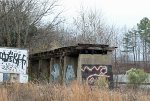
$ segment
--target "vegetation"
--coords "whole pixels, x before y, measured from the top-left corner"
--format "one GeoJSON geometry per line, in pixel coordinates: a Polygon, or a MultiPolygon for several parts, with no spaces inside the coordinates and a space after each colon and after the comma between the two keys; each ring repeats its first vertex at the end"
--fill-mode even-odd
{"type": "Polygon", "coordinates": [[[77,16],[71,24],[71,26],[65,26],[65,25],[67,21],[65,23],[65,19],[62,15],[64,11],[59,9],[62,8],[59,0],[44,0],[40,1],[34,0],[0,0],[0,24],[1,22],[0,29],[0,46],[9,47],[11,47],[28,48],[30,53],[34,53],[49,50],[60,47],[64,46],[73,45],[79,43],[91,43],[108,44],[112,44],[113,38],[114,37],[115,37],[114,27],[109,27],[109,25],[105,24],[102,15],[96,9],[95,11],[87,9],[88,10],[81,9],[79,16],[77,16]],[[43,20],[47,18],[49,19],[45,20],[43,20]]]}
{"type": "Polygon", "coordinates": [[[81,85],[75,82],[73,82],[72,85],[68,86],[69,87],[64,86],[48,84],[43,85],[30,83],[26,84],[21,84],[5,85],[5,87],[0,87],[0,93],[1,91],[0,97],[0,101],[148,101],[150,100],[149,93],[146,91],[139,90],[138,92],[129,89],[121,90],[116,90],[110,91],[107,89],[103,89],[93,88],[86,85],[81,85]]]}
{"type": "Polygon", "coordinates": [[[148,68],[148,61],[150,61],[149,51],[150,49],[150,22],[149,18],[145,17],[142,19],[141,19],[137,25],[138,26],[136,26],[130,30],[129,30],[124,33],[123,42],[123,51],[122,51],[125,56],[126,54],[126,58],[125,61],[129,62],[129,58],[131,59],[130,61],[134,61],[134,67],[138,67],[136,68],[140,67],[138,66],[138,62],[136,61],[143,61],[144,63],[142,67],[147,68],[148,68]]]}
{"type": "MultiPolygon", "coordinates": [[[[87,9],[85,10],[82,8],[78,16],[74,20],[73,25],[65,27],[65,19],[60,15],[64,12],[57,9],[60,5],[59,4],[60,0],[0,0],[0,46],[5,47],[9,47],[28,48],[30,53],[33,53],[50,50],[60,47],[64,46],[73,45],[77,43],[107,44],[113,46],[117,46],[119,50],[115,50],[114,58],[114,69],[119,73],[128,69],[134,66],[135,68],[142,67],[145,69],[149,69],[148,61],[150,61],[150,20],[146,17],[140,20],[136,27],[124,32],[119,33],[114,26],[110,27],[110,25],[106,24],[100,12],[96,10],[95,11],[87,9]],[[44,23],[43,19],[48,16],[48,19],[44,23]],[[139,62],[142,61],[142,63],[139,62]]],[[[138,101],[149,101],[150,99],[147,92],[136,92],[128,90],[124,91],[121,90],[117,91],[109,91],[107,88],[107,82],[104,78],[99,78],[95,83],[98,87],[90,87],[86,85],[78,85],[76,82],[68,87],[64,86],[49,84],[42,85],[30,83],[26,84],[17,84],[2,86],[0,88],[0,101],[38,101],[92,101],[131,101],[135,100],[138,101]]],[[[129,84],[134,84],[131,86],[137,87],[149,77],[143,70],[137,69],[132,69],[127,72],[128,76],[129,84]]],[[[49,77],[40,74],[42,78],[42,83],[44,83],[44,80],[48,80],[49,77]]],[[[34,82],[39,82],[38,80],[34,82]]]]}
{"type": "MultiPolygon", "coordinates": [[[[33,36],[37,35],[38,31],[38,25],[40,25],[42,18],[43,18],[47,15],[55,16],[51,13],[53,13],[54,9],[55,8],[59,5],[58,4],[57,0],[53,0],[49,1],[50,0],[44,0],[40,2],[36,0],[0,0],[0,24],[1,22],[0,29],[0,40],[1,40],[0,44],[1,46],[16,47],[27,47],[27,45],[33,36]]],[[[58,22],[51,21],[51,26],[58,22]]],[[[58,17],[54,17],[55,21],[57,18],[58,17]]]]}
{"type": "Polygon", "coordinates": [[[95,85],[99,88],[103,88],[102,89],[106,88],[110,88],[108,86],[108,82],[105,76],[102,76],[98,77],[99,78],[95,81],[95,85]]]}
{"type": "Polygon", "coordinates": [[[144,72],[144,70],[143,69],[139,69],[131,68],[131,69],[127,71],[128,82],[130,86],[134,87],[135,88],[136,88],[142,84],[142,83],[147,81],[145,80],[148,80],[148,73],[144,72]]]}

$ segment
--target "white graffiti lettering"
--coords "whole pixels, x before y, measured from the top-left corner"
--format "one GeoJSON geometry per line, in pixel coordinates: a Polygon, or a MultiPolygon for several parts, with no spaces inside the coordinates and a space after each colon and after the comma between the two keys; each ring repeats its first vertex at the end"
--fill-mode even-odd
{"type": "Polygon", "coordinates": [[[85,72],[85,70],[91,71],[90,72],[94,70],[99,71],[100,71],[99,74],[100,75],[105,75],[107,72],[107,66],[97,66],[99,67],[93,66],[91,69],[89,66],[85,66],[84,68],[83,66],[83,70],[81,67],[81,71],[85,72]]]}
{"type": "Polygon", "coordinates": [[[94,66],[88,65],[83,65],[85,66],[81,67],[82,76],[85,80],[86,78],[87,83],[89,84],[93,84],[95,79],[101,76],[105,76],[106,78],[110,76],[108,76],[106,75],[108,71],[107,66],[103,66],[99,65],[101,66],[95,65],[94,66]]]}

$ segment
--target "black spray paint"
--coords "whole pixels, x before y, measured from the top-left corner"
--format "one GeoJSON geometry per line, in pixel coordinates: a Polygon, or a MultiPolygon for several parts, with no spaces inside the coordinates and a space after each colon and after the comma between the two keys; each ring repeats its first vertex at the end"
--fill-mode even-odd
{"type": "Polygon", "coordinates": [[[23,54],[23,55],[19,53],[15,53],[10,50],[8,53],[4,52],[0,52],[0,58],[2,61],[3,62],[10,62],[16,64],[17,66],[21,65],[22,67],[23,70],[23,66],[27,64],[27,62],[25,58],[26,58],[26,55],[23,54]]]}

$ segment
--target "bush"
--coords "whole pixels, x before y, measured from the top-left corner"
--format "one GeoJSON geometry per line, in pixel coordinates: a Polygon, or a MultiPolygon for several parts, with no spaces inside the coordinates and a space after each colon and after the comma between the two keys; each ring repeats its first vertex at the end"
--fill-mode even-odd
{"type": "Polygon", "coordinates": [[[95,85],[99,88],[108,88],[108,82],[105,76],[102,76],[98,77],[99,78],[95,81],[95,85]]]}
{"type": "Polygon", "coordinates": [[[143,69],[139,69],[131,68],[131,69],[127,71],[128,84],[134,88],[136,88],[144,82],[146,82],[148,79],[148,73],[144,72],[144,70],[143,69]]]}

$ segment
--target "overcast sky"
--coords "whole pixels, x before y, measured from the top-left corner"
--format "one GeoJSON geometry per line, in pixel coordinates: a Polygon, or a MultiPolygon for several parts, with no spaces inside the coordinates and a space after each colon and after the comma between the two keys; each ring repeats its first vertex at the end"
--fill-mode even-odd
{"type": "Polygon", "coordinates": [[[150,0],[63,0],[63,5],[65,9],[65,15],[68,20],[77,15],[77,13],[80,9],[81,5],[85,7],[86,9],[87,7],[90,8],[100,10],[104,16],[108,23],[113,24],[119,27],[121,27],[125,25],[128,27],[132,27],[136,25],[143,17],[147,17],[150,18],[150,0]]]}

